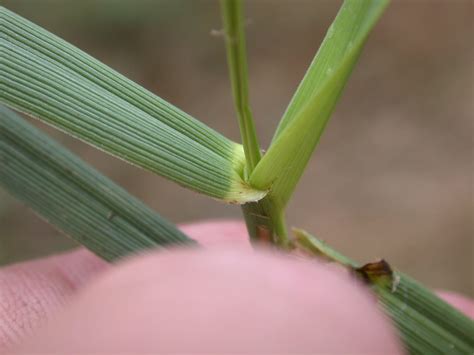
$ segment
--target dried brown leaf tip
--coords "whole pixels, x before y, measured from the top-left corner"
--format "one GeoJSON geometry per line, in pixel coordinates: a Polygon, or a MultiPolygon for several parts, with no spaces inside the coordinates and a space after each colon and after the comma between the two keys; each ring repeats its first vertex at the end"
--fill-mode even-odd
{"type": "Polygon", "coordinates": [[[358,268],[354,268],[354,271],[366,282],[370,284],[377,284],[379,285],[389,283],[387,284],[392,284],[394,274],[392,269],[388,262],[383,259],[375,262],[368,263],[358,268]]]}

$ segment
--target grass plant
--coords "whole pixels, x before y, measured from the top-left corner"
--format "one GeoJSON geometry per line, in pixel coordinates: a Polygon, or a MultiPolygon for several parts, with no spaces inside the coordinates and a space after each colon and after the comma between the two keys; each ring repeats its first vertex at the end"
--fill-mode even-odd
{"type": "Polygon", "coordinates": [[[4,106],[0,108],[0,185],[50,223],[104,259],[111,261],[147,248],[196,243],[159,215],[29,123],[11,109],[27,114],[117,157],[169,179],[187,188],[224,202],[241,205],[250,238],[256,243],[265,243],[289,252],[297,247],[311,256],[342,264],[368,285],[377,296],[380,304],[397,326],[407,350],[414,354],[459,353],[474,353],[474,326],[472,321],[441,300],[429,290],[383,261],[359,264],[341,255],[316,238],[301,230],[288,234],[285,209],[339,99],[369,35],[388,5],[388,0],[345,0],[286,110],[265,153],[261,150],[250,105],[243,6],[241,0],[221,0],[227,58],[235,107],[240,129],[242,144],[232,141],[63,40],[5,8],[0,7],[0,101],[4,106]]]}

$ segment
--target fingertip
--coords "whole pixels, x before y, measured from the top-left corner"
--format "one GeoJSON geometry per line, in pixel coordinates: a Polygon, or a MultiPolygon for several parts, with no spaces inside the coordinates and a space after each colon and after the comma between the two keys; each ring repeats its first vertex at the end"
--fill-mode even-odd
{"type": "Polygon", "coordinates": [[[182,352],[221,353],[229,352],[252,353],[339,353],[343,352],[366,353],[401,353],[393,328],[377,308],[375,299],[364,287],[347,275],[318,263],[298,260],[275,253],[237,249],[213,248],[208,250],[185,249],[168,252],[150,253],[125,261],[99,279],[79,296],[71,307],[34,338],[25,349],[38,349],[51,352],[111,352],[118,351],[136,353],[182,352]]]}

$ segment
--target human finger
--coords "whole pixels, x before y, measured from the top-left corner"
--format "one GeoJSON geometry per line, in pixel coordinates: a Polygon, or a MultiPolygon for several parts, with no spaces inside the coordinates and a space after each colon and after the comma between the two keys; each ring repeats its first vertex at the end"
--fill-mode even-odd
{"type": "MultiPolygon", "coordinates": [[[[87,250],[82,248],[78,250],[36,260],[19,263],[6,267],[0,268],[0,353],[33,331],[43,321],[63,305],[68,298],[97,274],[107,269],[109,265],[87,250]]],[[[244,224],[237,221],[222,220],[224,221],[206,221],[181,225],[180,229],[202,245],[208,246],[225,243],[249,247],[249,244],[244,224]]]]}
{"type": "Polygon", "coordinates": [[[400,347],[392,326],[376,305],[376,300],[364,286],[347,274],[318,262],[298,260],[278,254],[239,248],[213,248],[209,250],[178,250],[148,254],[125,262],[104,274],[81,292],[67,308],[26,343],[17,353],[41,352],[48,353],[300,353],[375,353],[399,354],[400,347]]]}

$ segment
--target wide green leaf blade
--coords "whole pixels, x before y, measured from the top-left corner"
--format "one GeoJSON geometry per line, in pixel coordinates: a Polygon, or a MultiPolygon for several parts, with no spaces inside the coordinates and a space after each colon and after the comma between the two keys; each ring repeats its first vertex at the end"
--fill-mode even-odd
{"type": "Polygon", "coordinates": [[[195,245],[196,243],[187,237],[174,226],[131,195],[82,161],[76,156],[35,128],[14,112],[0,105],[0,186],[30,207],[39,215],[75,240],[106,260],[111,260],[152,247],[164,247],[174,245],[195,245]]]}
{"type": "Polygon", "coordinates": [[[255,169],[249,180],[251,185],[260,189],[271,189],[271,193],[282,207],[287,203],[313,152],[358,58],[369,33],[374,26],[388,4],[388,0],[346,0],[328,31],[322,44],[292,100],[279,125],[269,149],[255,169]]]}
{"type": "Polygon", "coordinates": [[[241,203],[258,200],[266,193],[250,188],[242,179],[245,160],[242,146],[229,140],[162,99],[149,92],[68,43],[4,8],[0,7],[0,102],[46,122],[105,151],[136,165],[159,174],[188,188],[228,202],[241,203]]]}

